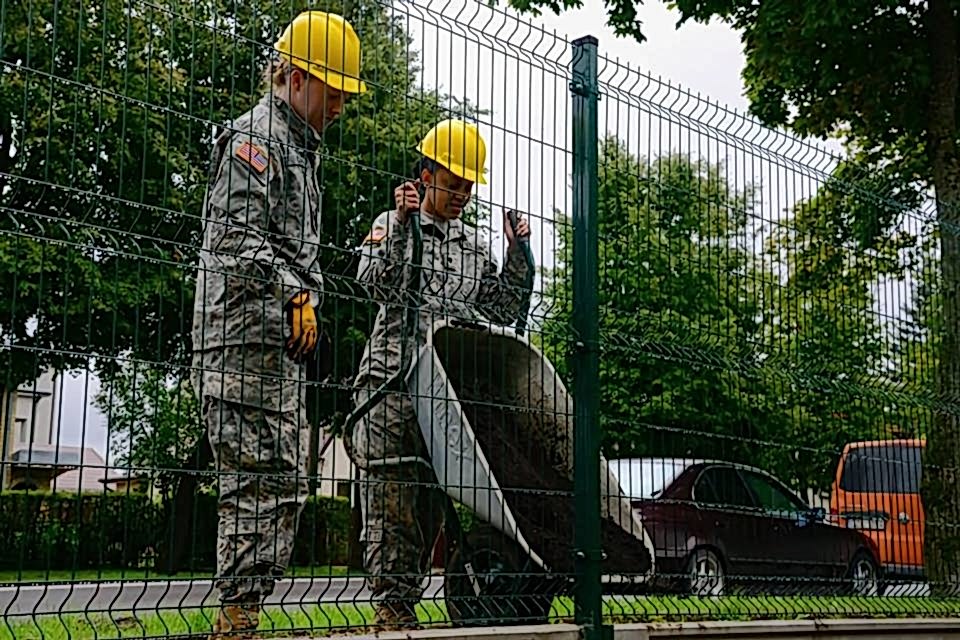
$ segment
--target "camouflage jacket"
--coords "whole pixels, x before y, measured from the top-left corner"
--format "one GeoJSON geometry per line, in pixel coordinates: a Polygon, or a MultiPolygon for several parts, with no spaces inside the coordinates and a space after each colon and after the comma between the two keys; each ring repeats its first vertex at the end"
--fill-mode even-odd
{"type": "MultiPolygon", "coordinates": [[[[421,301],[418,325],[418,344],[425,339],[426,329],[439,319],[453,318],[471,321],[485,321],[506,325],[516,320],[524,294],[527,267],[521,249],[516,246],[507,251],[506,264],[499,274],[489,244],[477,229],[464,224],[461,220],[443,221],[423,217],[423,264],[421,274],[421,301]]],[[[408,350],[412,345],[403,345],[404,317],[409,299],[406,289],[412,262],[413,243],[410,225],[398,223],[392,210],[379,215],[359,249],[361,254],[357,277],[380,305],[373,330],[360,364],[356,385],[380,384],[401,367],[401,349],[408,350]]]]}
{"type": "Polygon", "coordinates": [[[320,306],[323,282],[318,263],[321,201],[317,173],[319,134],[280,99],[268,95],[218,136],[212,154],[211,175],[203,205],[203,240],[197,275],[192,339],[195,351],[242,345],[283,346],[288,331],[282,306],[295,294],[304,290],[310,291],[313,305],[320,306]]]}

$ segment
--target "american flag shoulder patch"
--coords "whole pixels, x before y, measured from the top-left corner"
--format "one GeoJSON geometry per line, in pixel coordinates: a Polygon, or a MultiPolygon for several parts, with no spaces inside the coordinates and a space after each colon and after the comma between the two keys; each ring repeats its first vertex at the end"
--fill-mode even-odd
{"type": "Polygon", "coordinates": [[[242,144],[236,151],[236,156],[251,166],[258,173],[262,174],[268,168],[268,156],[263,150],[248,141],[242,144]]]}
{"type": "Polygon", "coordinates": [[[367,235],[364,239],[362,244],[380,244],[386,235],[386,230],[382,227],[377,226],[373,228],[367,235]]]}

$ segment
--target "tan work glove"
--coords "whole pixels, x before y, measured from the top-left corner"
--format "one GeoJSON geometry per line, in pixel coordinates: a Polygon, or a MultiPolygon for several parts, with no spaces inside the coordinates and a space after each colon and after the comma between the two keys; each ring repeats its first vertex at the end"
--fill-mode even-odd
{"type": "Polygon", "coordinates": [[[302,362],[306,356],[310,355],[316,347],[318,339],[318,324],[315,311],[310,302],[310,294],[305,290],[296,295],[285,305],[286,317],[289,331],[287,345],[287,355],[296,363],[302,362]]]}

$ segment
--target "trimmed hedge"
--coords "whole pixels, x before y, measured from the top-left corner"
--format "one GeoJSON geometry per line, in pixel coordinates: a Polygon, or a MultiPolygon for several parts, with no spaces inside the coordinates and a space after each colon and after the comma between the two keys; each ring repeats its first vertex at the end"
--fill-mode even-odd
{"type": "Polygon", "coordinates": [[[3,492],[0,496],[0,569],[19,569],[118,567],[135,565],[143,551],[151,544],[157,529],[157,510],[147,495],[140,495],[3,492]]]}
{"type": "MultiPolygon", "coordinates": [[[[186,540],[174,541],[170,508],[156,503],[146,494],[76,494],[25,492],[0,492],[0,569],[59,570],[94,568],[127,568],[151,565],[158,552],[172,544],[185,545],[184,569],[214,569],[217,535],[216,495],[200,494],[195,496],[186,540]]],[[[350,504],[343,498],[309,497],[301,516],[293,563],[299,565],[327,564],[342,565],[349,563],[350,504]]]]}

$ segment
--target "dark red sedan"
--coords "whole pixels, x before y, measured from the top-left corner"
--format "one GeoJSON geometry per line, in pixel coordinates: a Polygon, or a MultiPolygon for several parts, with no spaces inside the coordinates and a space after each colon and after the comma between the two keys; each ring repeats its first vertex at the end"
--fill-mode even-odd
{"type": "Polygon", "coordinates": [[[725,594],[734,586],[748,587],[750,592],[819,594],[837,589],[858,595],[878,595],[880,587],[878,554],[872,541],[860,532],[826,522],[825,510],[811,508],[771,474],[752,467],[720,461],[644,458],[613,460],[608,464],[640,514],[656,551],[655,585],[706,596],[725,594]]]}

